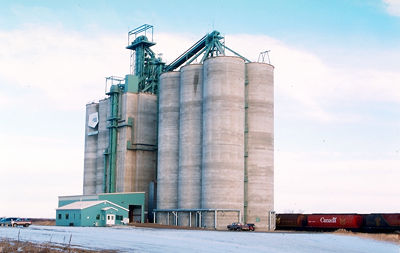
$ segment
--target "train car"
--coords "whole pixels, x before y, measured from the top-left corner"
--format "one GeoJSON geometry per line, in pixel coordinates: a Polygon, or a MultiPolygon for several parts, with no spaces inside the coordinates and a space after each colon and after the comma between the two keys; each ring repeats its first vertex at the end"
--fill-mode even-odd
{"type": "Polygon", "coordinates": [[[359,230],[363,223],[363,217],[358,214],[311,214],[307,216],[307,228],[311,229],[320,230],[332,230],[341,229],[354,230],[359,230]]]}
{"type": "Polygon", "coordinates": [[[302,214],[277,214],[276,217],[276,229],[279,230],[304,230],[306,225],[307,225],[307,220],[306,215],[302,214]]]}
{"type": "Polygon", "coordinates": [[[372,214],[366,214],[362,215],[363,219],[363,225],[362,227],[363,231],[370,232],[389,232],[400,231],[400,213],[374,213],[372,214]]]}

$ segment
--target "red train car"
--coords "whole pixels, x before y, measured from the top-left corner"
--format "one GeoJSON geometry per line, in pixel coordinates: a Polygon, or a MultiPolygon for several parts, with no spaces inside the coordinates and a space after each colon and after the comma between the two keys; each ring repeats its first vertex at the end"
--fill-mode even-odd
{"type": "Polygon", "coordinates": [[[307,216],[307,227],[311,228],[330,229],[358,229],[362,226],[363,220],[362,216],[357,214],[311,214],[307,216]]]}
{"type": "Polygon", "coordinates": [[[307,224],[307,220],[306,215],[300,214],[277,214],[276,217],[276,229],[279,230],[304,230],[304,228],[307,224]]]}
{"type": "Polygon", "coordinates": [[[400,228],[400,215],[399,213],[395,213],[391,214],[387,213],[388,214],[382,214],[382,216],[389,225],[389,226],[394,227],[400,228]]]}
{"type": "Polygon", "coordinates": [[[364,220],[363,225],[363,230],[367,231],[383,232],[400,231],[400,213],[378,213],[374,214],[367,214],[363,215],[364,220]]]}

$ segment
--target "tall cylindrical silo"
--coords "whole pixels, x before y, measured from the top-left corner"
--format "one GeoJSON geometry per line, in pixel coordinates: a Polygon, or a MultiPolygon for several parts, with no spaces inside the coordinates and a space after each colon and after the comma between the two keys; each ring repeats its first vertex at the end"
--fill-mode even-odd
{"type": "MultiPolygon", "coordinates": [[[[244,130],[245,110],[244,106],[245,78],[245,65],[243,59],[236,57],[223,56],[208,59],[204,62],[203,85],[203,105],[202,170],[202,208],[237,209],[243,213],[244,197],[244,130]]],[[[226,227],[226,224],[237,220],[237,216],[227,213],[218,219],[218,227],[226,227]]],[[[214,226],[214,220],[212,215],[207,215],[204,220],[204,226],[209,227],[214,226]]]]}
{"type": "Polygon", "coordinates": [[[258,229],[266,230],[268,227],[268,212],[274,210],[274,137],[273,139],[274,127],[273,119],[274,113],[274,107],[273,66],[269,64],[259,63],[246,63],[247,85],[247,131],[246,150],[248,155],[246,164],[247,178],[247,187],[245,199],[247,199],[247,207],[246,222],[255,224],[258,229]]]}
{"type": "Polygon", "coordinates": [[[84,163],[84,169],[83,190],[83,194],[96,194],[96,162],[97,144],[97,140],[98,118],[98,111],[99,103],[91,103],[86,105],[85,138],[84,163]]]}
{"type": "Polygon", "coordinates": [[[106,192],[104,190],[105,184],[104,180],[105,180],[104,176],[105,168],[105,157],[104,153],[108,146],[109,136],[109,131],[107,127],[107,118],[110,114],[109,112],[110,108],[109,103],[109,98],[103,99],[99,101],[99,113],[98,134],[97,151],[96,160],[97,158],[96,167],[96,194],[102,193],[106,192]]]}
{"type": "Polygon", "coordinates": [[[157,154],[156,150],[157,140],[157,96],[149,93],[139,93],[137,103],[137,114],[135,124],[135,132],[132,138],[134,138],[133,143],[143,144],[143,149],[136,151],[136,164],[135,179],[133,191],[137,191],[141,192],[148,191],[149,183],[156,178],[156,174],[157,154]]]}
{"type": "MultiPolygon", "coordinates": [[[[177,197],[178,193],[178,161],[179,109],[179,92],[180,72],[166,72],[160,76],[159,99],[158,150],[157,192],[157,209],[176,209],[178,206],[178,201],[177,197]]],[[[157,219],[158,222],[165,224],[167,222],[161,214],[157,219]]]]}
{"type": "MultiPolygon", "coordinates": [[[[202,145],[201,141],[202,125],[202,101],[203,65],[199,64],[193,64],[181,67],[180,86],[180,99],[179,142],[179,163],[178,186],[178,208],[183,209],[193,209],[201,207],[201,163],[202,145]]],[[[189,213],[182,213],[179,218],[180,225],[189,226],[189,213]]]]}

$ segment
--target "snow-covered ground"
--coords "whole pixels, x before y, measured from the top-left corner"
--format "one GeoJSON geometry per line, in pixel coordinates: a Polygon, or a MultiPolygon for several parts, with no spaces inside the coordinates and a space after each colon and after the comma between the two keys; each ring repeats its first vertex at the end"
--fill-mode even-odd
{"type": "Polygon", "coordinates": [[[400,246],[395,244],[350,236],[329,234],[303,233],[268,233],[246,232],[212,231],[181,230],[123,227],[106,228],[78,227],[33,226],[26,228],[0,227],[0,238],[17,239],[19,235],[20,240],[36,242],[47,242],[68,244],[71,236],[71,245],[77,245],[93,249],[112,249],[124,252],[236,252],[260,252],[283,253],[293,252],[304,253],[319,253],[323,252],[338,253],[400,253],[400,246]]]}

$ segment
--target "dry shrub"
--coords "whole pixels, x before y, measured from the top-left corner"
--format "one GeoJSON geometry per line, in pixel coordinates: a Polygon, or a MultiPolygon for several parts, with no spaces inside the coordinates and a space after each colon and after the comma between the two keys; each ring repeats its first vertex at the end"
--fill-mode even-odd
{"type": "Polygon", "coordinates": [[[62,252],[79,253],[95,253],[99,252],[104,253],[113,253],[118,252],[113,250],[93,250],[77,248],[70,245],[65,245],[61,246],[56,244],[46,243],[34,243],[30,242],[20,241],[5,239],[0,239],[0,253],[28,252],[31,253],[58,253],[62,252]]]}
{"type": "Polygon", "coordinates": [[[334,232],[336,234],[341,234],[355,236],[359,236],[357,237],[372,239],[382,241],[390,242],[400,244],[400,234],[398,233],[367,233],[353,232],[342,229],[340,229],[334,232]]]}

